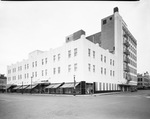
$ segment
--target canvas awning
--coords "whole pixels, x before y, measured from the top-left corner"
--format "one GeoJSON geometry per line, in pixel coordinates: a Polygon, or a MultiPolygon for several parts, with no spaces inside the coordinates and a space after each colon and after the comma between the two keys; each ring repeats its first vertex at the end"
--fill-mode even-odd
{"type": "Polygon", "coordinates": [[[12,89],[16,89],[15,90],[20,88],[22,86],[17,86],[12,89]]]}
{"type": "Polygon", "coordinates": [[[7,84],[6,87],[6,89],[8,89],[12,87],[13,87],[17,86],[12,84],[7,84]]]}
{"type": "Polygon", "coordinates": [[[24,89],[30,85],[22,85],[24,86],[21,86],[17,89],[24,89]]]}
{"type": "Polygon", "coordinates": [[[62,83],[53,83],[46,87],[47,88],[54,88],[52,89],[57,88],[62,84],[62,83]]]}
{"type": "Polygon", "coordinates": [[[34,85],[31,86],[30,84],[26,89],[31,89],[35,88],[38,84],[34,84],[34,85]]]}
{"type": "MultiPolygon", "coordinates": [[[[72,83],[66,83],[59,88],[74,88],[74,82],[70,82],[72,83]]],[[[76,82],[75,87],[80,83],[78,82],[76,82]]]]}

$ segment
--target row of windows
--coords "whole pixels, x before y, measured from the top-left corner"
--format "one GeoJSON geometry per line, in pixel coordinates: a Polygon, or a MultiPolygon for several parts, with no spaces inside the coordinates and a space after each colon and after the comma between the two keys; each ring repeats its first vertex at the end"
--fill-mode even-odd
{"type": "Polygon", "coordinates": [[[0,84],[4,84],[5,82],[0,80],[0,84]]]}
{"type": "Polygon", "coordinates": [[[137,67],[137,65],[134,61],[130,60],[130,64],[135,67],[137,67]]]}
{"type": "MultiPolygon", "coordinates": [[[[91,49],[88,49],[88,55],[90,58],[91,54],[91,49]]],[[[95,51],[93,51],[93,58],[95,58],[95,51]]]]}
{"type": "MultiPolygon", "coordinates": [[[[45,64],[47,64],[47,58],[45,58],[45,64]]],[[[42,59],[42,65],[44,65],[44,59],[42,59]]]]}
{"type": "Polygon", "coordinates": [[[139,83],[137,84],[142,86],[143,84],[144,83],[139,83]]]}
{"type": "Polygon", "coordinates": [[[99,89],[100,91],[109,90],[119,90],[119,86],[118,88],[117,84],[105,83],[99,83],[99,89]]]}
{"type": "MultiPolygon", "coordinates": [[[[106,68],[101,67],[101,74],[105,74],[106,76],[107,73],[106,68]]],[[[115,72],[116,71],[110,70],[110,76],[115,76],[115,72]]],[[[88,71],[91,71],[91,64],[88,64],[88,71]]],[[[95,72],[95,65],[93,65],[93,72],[95,72]]]]}
{"type": "MultiPolygon", "coordinates": [[[[106,56],[101,55],[101,60],[103,63],[103,59],[106,64],[106,56]]],[[[110,59],[110,65],[113,65],[114,67],[114,60],[110,59]]],[[[88,55],[90,58],[91,54],[91,49],[88,49],[88,55]]],[[[95,58],[95,51],[93,51],[93,58],[95,58]]]]}
{"type": "Polygon", "coordinates": [[[138,78],[138,81],[142,81],[142,78],[138,78]]]}
{"type": "Polygon", "coordinates": [[[130,72],[134,74],[137,74],[137,70],[131,67],[130,68],[130,72]]]}
{"type": "Polygon", "coordinates": [[[19,66],[18,69],[18,71],[21,71],[22,70],[22,66],[19,66]]]}
{"type": "Polygon", "coordinates": [[[128,38],[131,44],[136,48],[136,45],[131,37],[129,35],[129,38],[128,38]]]}
{"type": "Polygon", "coordinates": [[[124,54],[123,56],[124,60],[124,61],[128,61],[132,66],[137,67],[137,66],[136,62],[130,59],[124,54]]]}
{"type": "MultiPolygon", "coordinates": [[[[61,70],[60,67],[57,68],[58,70],[57,69],[58,73],[59,75],[61,70]]],[[[56,68],[54,68],[53,69],[53,74],[56,74],[56,68]]]]}
{"type": "MultiPolygon", "coordinates": [[[[88,64],[88,71],[91,71],[91,64],[88,64]]],[[[95,72],[95,65],[93,65],[93,72],[95,72]]]]}
{"type": "Polygon", "coordinates": [[[11,77],[14,79],[12,80],[16,80],[16,76],[11,77]]]}
{"type": "MultiPolygon", "coordinates": [[[[53,62],[57,61],[56,60],[56,55],[54,55],[53,56],[53,62]]],[[[58,62],[60,59],[60,54],[57,55],[58,56],[58,62]]]]}
{"type": "MultiPolygon", "coordinates": [[[[105,25],[106,24],[108,19],[104,19],[106,20],[103,20],[103,25],[105,25]]],[[[109,20],[112,20],[112,17],[110,17],[109,20]]]]}
{"type": "Polygon", "coordinates": [[[123,34],[126,34],[128,38],[128,41],[136,48],[135,40],[134,42],[133,39],[127,34],[129,33],[125,33],[127,32],[123,30],[123,34]]]}
{"type": "Polygon", "coordinates": [[[133,54],[137,54],[137,52],[135,48],[131,45],[130,44],[129,49],[133,52],[135,53],[133,54]]]}
{"type": "MultiPolygon", "coordinates": [[[[75,48],[74,51],[74,57],[77,56],[78,50],[77,52],[77,48],[75,48]]],[[[71,58],[71,50],[69,50],[68,53],[68,58],[71,58]]]]}
{"type": "Polygon", "coordinates": [[[8,70],[8,74],[12,73],[11,72],[11,70],[8,70]]]}
{"type": "Polygon", "coordinates": [[[136,61],[137,59],[137,58],[134,54],[130,52],[130,57],[136,61]]]}
{"type": "Polygon", "coordinates": [[[13,68],[13,72],[16,72],[16,68],[13,68]]]}
{"type": "MultiPolygon", "coordinates": [[[[77,63],[75,63],[74,66],[74,71],[77,71],[77,63]]],[[[68,72],[71,72],[71,65],[68,65],[68,72]]]]}
{"type": "Polygon", "coordinates": [[[8,81],[11,81],[11,77],[8,77],[8,81]]]}

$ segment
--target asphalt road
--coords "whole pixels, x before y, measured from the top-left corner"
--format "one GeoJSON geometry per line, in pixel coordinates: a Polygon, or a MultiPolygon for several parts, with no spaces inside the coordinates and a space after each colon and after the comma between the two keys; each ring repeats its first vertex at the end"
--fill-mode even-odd
{"type": "Polygon", "coordinates": [[[47,95],[23,94],[0,94],[0,119],[150,119],[150,90],[146,90],[144,91],[133,92],[127,93],[123,93],[111,95],[107,95],[85,96],[69,96],[59,95],[61,96],[55,95],[47,95]]]}

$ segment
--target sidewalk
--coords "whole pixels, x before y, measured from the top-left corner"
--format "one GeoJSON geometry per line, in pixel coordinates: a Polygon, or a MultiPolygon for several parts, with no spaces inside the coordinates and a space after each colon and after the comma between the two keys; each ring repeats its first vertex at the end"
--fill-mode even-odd
{"type": "MultiPolygon", "coordinates": [[[[31,93],[33,94],[29,93],[22,93],[24,94],[20,93],[2,93],[5,94],[20,95],[27,95],[40,96],[68,96],[66,97],[71,96],[69,97],[74,96],[73,94],[52,94],[38,93],[31,93]]],[[[97,96],[110,95],[119,94],[124,92],[109,92],[107,93],[101,93],[91,94],[79,95],[75,95],[77,97],[81,97],[84,96],[82,97],[87,96],[97,96]]]]}

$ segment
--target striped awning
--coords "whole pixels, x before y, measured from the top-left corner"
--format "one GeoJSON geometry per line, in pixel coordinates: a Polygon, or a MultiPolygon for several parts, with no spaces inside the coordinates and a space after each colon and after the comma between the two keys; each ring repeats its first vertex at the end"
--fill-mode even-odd
{"type": "Polygon", "coordinates": [[[31,86],[30,84],[26,89],[31,89],[35,88],[38,84],[34,84],[34,85],[31,86]]]}
{"type": "Polygon", "coordinates": [[[22,86],[17,86],[13,88],[15,90],[20,88],[22,86]]]}
{"type": "MultiPolygon", "coordinates": [[[[59,88],[74,88],[74,82],[70,82],[72,83],[66,83],[59,88]]],[[[75,87],[80,83],[78,82],[76,82],[75,87]]]]}
{"type": "Polygon", "coordinates": [[[57,88],[62,84],[62,83],[53,83],[46,87],[47,88],[54,88],[52,89],[57,88]]]}
{"type": "Polygon", "coordinates": [[[30,85],[24,85],[18,88],[19,89],[24,89],[28,87],[30,85]]]}

